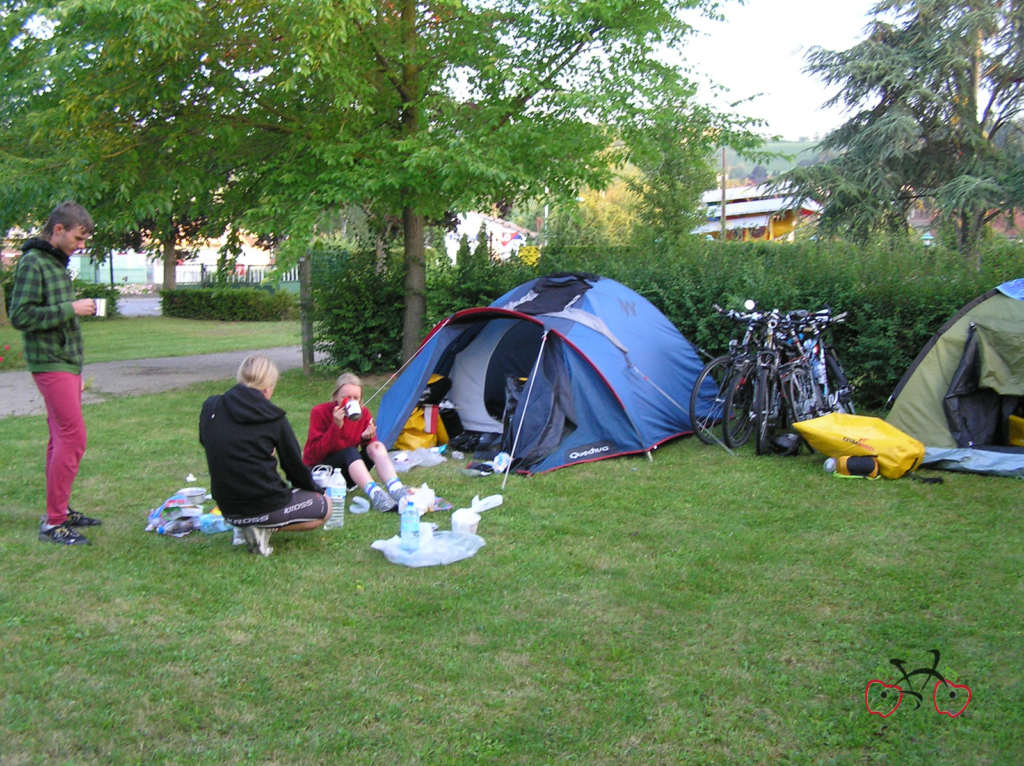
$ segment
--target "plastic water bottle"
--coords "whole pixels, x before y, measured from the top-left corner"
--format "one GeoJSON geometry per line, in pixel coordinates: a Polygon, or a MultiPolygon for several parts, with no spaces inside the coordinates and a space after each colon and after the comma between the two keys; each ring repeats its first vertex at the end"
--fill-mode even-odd
{"type": "Polygon", "coordinates": [[[400,547],[407,552],[413,552],[419,550],[420,538],[420,516],[414,500],[410,495],[405,501],[400,513],[400,547]]]}
{"type": "Polygon", "coordinates": [[[324,526],[325,529],[341,528],[344,524],[344,514],[345,498],[347,487],[344,476],[340,468],[335,468],[326,486],[326,492],[332,503],[332,514],[324,526]]]}
{"type": "Polygon", "coordinates": [[[206,534],[211,534],[230,531],[233,529],[226,521],[222,515],[218,513],[203,513],[199,518],[199,527],[200,531],[206,534]]]}
{"type": "Polygon", "coordinates": [[[877,478],[880,472],[877,460],[871,456],[843,456],[836,458],[828,458],[822,466],[826,472],[842,476],[855,477],[877,478]]]}
{"type": "Polygon", "coordinates": [[[188,533],[197,527],[196,517],[180,517],[160,525],[157,529],[157,533],[161,535],[182,536],[188,533]]]}

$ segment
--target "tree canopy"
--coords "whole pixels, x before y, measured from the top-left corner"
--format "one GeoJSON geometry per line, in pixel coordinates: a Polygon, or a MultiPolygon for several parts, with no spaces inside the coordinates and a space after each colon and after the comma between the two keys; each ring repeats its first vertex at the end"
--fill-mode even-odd
{"type": "Polygon", "coordinates": [[[450,212],[548,195],[571,199],[582,186],[600,188],[612,178],[612,169],[629,159],[652,162],[651,131],[688,138],[684,154],[694,161],[701,141],[711,148],[731,133],[740,134],[745,123],[692,107],[695,89],[663,53],[683,45],[690,30],[680,17],[687,8],[715,12],[716,0],[382,0],[294,0],[270,3],[247,0],[81,0],[58,2],[9,1],[2,4],[3,54],[0,91],[0,171],[13,180],[0,194],[0,225],[37,214],[62,197],[75,196],[95,210],[97,221],[114,232],[177,232],[197,219],[207,232],[229,225],[279,236],[284,260],[301,255],[325,213],[353,204],[402,224],[406,273],[403,352],[410,355],[420,340],[425,310],[424,230],[450,212]]]}
{"type": "Polygon", "coordinates": [[[1005,149],[1012,134],[1020,132],[1021,109],[1024,104],[1024,4],[1017,0],[980,0],[968,3],[945,0],[884,0],[876,4],[866,38],[846,51],[811,49],[806,68],[840,90],[827,105],[844,104],[853,115],[824,139],[820,147],[837,153],[829,162],[788,172],[784,179],[825,204],[821,224],[828,232],[844,231],[860,238],[879,230],[905,230],[907,213],[915,201],[926,200],[935,205],[955,236],[957,247],[965,254],[973,253],[985,223],[1000,212],[1023,204],[1019,160],[1005,149]]]}

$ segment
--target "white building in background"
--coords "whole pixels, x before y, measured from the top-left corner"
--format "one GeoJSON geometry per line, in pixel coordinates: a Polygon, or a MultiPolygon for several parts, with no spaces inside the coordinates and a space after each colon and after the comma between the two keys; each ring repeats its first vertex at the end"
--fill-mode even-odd
{"type": "MultiPolygon", "coordinates": [[[[87,255],[75,255],[70,259],[69,268],[75,277],[92,282],[122,284],[143,284],[163,286],[163,265],[161,259],[131,250],[113,252],[112,258],[101,264],[93,263],[87,255]]],[[[176,284],[189,284],[202,282],[204,275],[211,275],[216,273],[219,250],[223,243],[222,239],[207,242],[199,248],[195,259],[180,262],[176,267],[176,284]]],[[[244,243],[235,265],[235,274],[240,277],[250,276],[254,282],[259,282],[273,265],[273,253],[244,243]]]]}
{"type": "Polygon", "coordinates": [[[521,247],[527,244],[529,239],[536,239],[537,233],[510,222],[478,212],[470,212],[458,215],[458,224],[455,231],[446,233],[445,238],[445,245],[448,256],[454,264],[462,236],[466,236],[471,249],[476,246],[476,238],[482,227],[485,229],[492,258],[506,260],[516,254],[521,247]]]}

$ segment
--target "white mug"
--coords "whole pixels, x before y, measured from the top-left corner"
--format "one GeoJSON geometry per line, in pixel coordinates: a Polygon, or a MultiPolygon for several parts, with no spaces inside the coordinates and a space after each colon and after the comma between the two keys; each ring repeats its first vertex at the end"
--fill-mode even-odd
{"type": "Polygon", "coordinates": [[[95,314],[96,317],[106,317],[107,300],[102,298],[94,298],[95,314]]]}

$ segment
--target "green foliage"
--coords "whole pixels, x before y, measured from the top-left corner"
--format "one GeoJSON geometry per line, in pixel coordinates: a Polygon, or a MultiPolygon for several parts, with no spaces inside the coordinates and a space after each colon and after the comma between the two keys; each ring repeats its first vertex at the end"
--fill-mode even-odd
{"type": "Polygon", "coordinates": [[[878,240],[864,246],[835,241],[794,243],[721,243],[692,238],[674,248],[655,251],[636,248],[568,249],[543,254],[544,272],[565,270],[585,271],[616,279],[651,300],[690,341],[712,356],[724,351],[738,326],[715,315],[711,304],[740,309],[744,300],[753,298],[761,308],[814,309],[826,306],[850,313],[847,323],[835,331],[836,344],[849,377],[858,386],[855,398],[858,407],[873,409],[883,406],[898,380],[923,345],[946,320],[965,303],[1002,282],[1024,274],[1024,246],[1003,240],[986,243],[981,271],[964,262],[953,249],[924,246],[906,239],[878,240]]]}
{"type": "Polygon", "coordinates": [[[186,288],[160,291],[161,309],[164,316],[184,318],[229,321],[271,321],[297,318],[298,307],[295,296],[288,292],[257,288],[243,287],[237,288],[216,287],[212,288],[186,288]]]}
{"type": "Polygon", "coordinates": [[[9,326],[0,325],[0,371],[23,369],[25,365],[23,353],[23,346],[21,334],[9,326]]]}
{"type": "MultiPolygon", "coordinates": [[[[77,279],[72,282],[77,298],[105,298],[107,302],[107,318],[120,315],[118,304],[120,294],[116,287],[112,287],[108,284],[82,281],[77,279]]],[[[95,317],[83,317],[87,320],[95,320],[95,317]]]]}
{"type": "Polygon", "coordinates": [[[428,330],[440,320],[461,309],[487,305],[512,288],[539,275],[538,269],[529,266],[515,257],[506,261],[496,261],[487,256],[471,259],[453,267],[442,262],[438,267],[429,269],[427,275],[427,308],[428,330]]]}
{"type": "Polygon", "coordinates": [[[401,308],[404,289],[404,273],[400,259],[393,255],[387,259],[383,270],[378,270],[377,255],[372,251],[353,253],[342,250],[322,248],[313,252],[312,291],[315,309],[314,341],[316,349],[327,354],[335,366],[361,373],[385,369],[396,369],[401,363],[401,308]]]}

